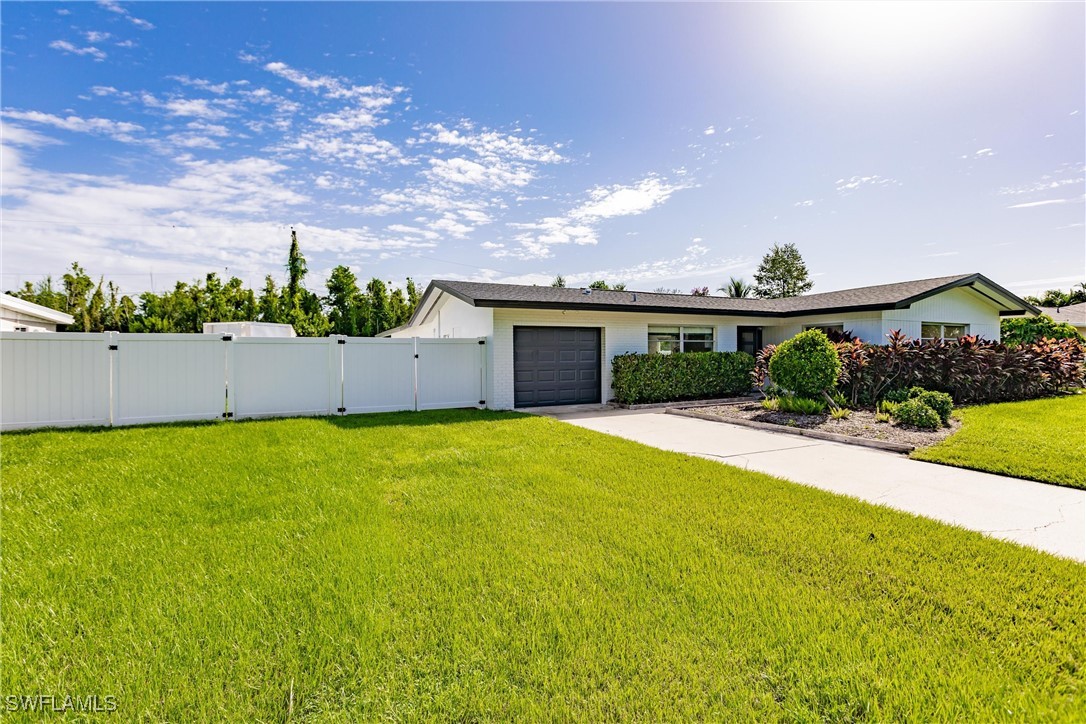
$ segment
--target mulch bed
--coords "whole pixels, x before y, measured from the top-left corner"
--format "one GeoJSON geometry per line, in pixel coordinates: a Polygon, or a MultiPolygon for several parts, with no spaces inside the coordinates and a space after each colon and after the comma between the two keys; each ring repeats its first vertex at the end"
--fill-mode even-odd
{"type": "Polygon", "coordinates": [[[836,434],[915,446],[927,446],[939,442],[958,430],[961,424],[957,419],[951,419],[950,426],[935,430],[926,430],[890,423],[876,422],[874,410],[853,410],[849,418],[837,420],[831,418],[829,414],[801,415],[766,410],[759,404],[744,404],[698,407],[697,412],[704,415],[710,415],[724,420],[738,418],[787,427],[813,429],[836,434]]]}

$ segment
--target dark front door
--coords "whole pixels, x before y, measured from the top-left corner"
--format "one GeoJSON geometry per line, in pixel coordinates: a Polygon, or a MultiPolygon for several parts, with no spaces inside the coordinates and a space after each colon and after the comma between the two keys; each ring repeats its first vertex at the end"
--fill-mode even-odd
{"type": "Polygon", "coordinates": [[[763,347],[762,336],[762,327],[744,326],[739,326],[737,329],[737,349],[756,357],[763,347]]]}
{"type": "Polygon", "coordinates": [[[522,407],[590,403],[601,402],[600,371],[600,328],[550,327],[514,327],[514,406],[522,407]]]}

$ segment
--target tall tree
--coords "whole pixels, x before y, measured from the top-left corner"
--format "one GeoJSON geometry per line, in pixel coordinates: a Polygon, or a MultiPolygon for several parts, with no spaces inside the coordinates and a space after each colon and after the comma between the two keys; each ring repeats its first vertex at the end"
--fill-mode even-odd
{"type": "Polygon", "coordinates": [[[696,287],[691,290],[690,295],[693,296],[705,297],[709,296],[709,289],[706,285],[702,287],[696,287]]]}
{"type": "Polygon", "coordinates": [[[272,276],[268,274],[265,279],[265,283],[258,303],[260,322],[276,323],[280,321],[280,311],[279,294],[272,276]]]}
{"type": "Polygon", "coordinates": [[[325,300],[328,310],[328,319],[331,333],[357,337],[360,333],[361,292],[358,287],[356,275],[346,266],[340,265],[333,269],[326,283],[328,294],[325,300]]]}
{"type": "Polygon", "coordinates": [[[65,298],[65,311],[74,317],[74,323],[68,327],[70,331],[91,331],[92,321],[89,316],[89,297],[95,286],[91,278],[77,262],[73,262],[69,272],[65,273],[62,279],[65,298]]]}
{"type": "Polygon", "coordinates": [[[401,289],[395,287],[389,294],[389,306],[390,324],[394,327],[400,326],[404,324],[408,321],[411,311],[408,306],[406,297],[401,289]]]}
{"type": "Polygon", "coordinates": [[[741,278],[730,277],[729,282],[725,285],[719,288],[718,291],[724,292],[727,297],[738,298],[746,298],[751,296],[754,291],[754,287],[741,278]]]}
{"type": "Polygon", "coordinates": [[[755,296],[772,299],[799,296],[809,291],[813,286],[813,282],[809,280],[808,270],[796,246],[791,243],[782,245],[775,244],[763,258],[755,274],[755,296]]]}
{"type": "Polygon", "coordinates": [[[407,301],[411,311],[413,313],[420,300],[420,295],[417,286],[412,278],[408,277],[406,280],[406,285],[407,301]]]}
{"type": "Polygon", "coordinates": [[[375,336],[381,332],[396,326],[390,322],[389,302],[386,284],[378,278],[372,278],[366,288],[367,311],[363,336],[375,336]]]}
{"type": "Polygon", "coordinates": [[[283,310],[288,316],[300,306],[299,293],[308,270],[306,261],[300,250],[296,232],[292,227],[291,232],[291,243],[288,254],[288,258],[286,266],[288,277],[287,285],[284,289],[284,301],[283,310]]]}
{"type": "Polygon", "coordinates": [[[609,284],[604,280],[597,280],[589,284],[587,288],[594,290],[610,290],[611,288],[609,284]]]}
{"type": "Polygon", "coordinates": [[[551,287],[558,288],[566,288],[566,281],[564,277],[558,274],[551,283],[551,287]]]}

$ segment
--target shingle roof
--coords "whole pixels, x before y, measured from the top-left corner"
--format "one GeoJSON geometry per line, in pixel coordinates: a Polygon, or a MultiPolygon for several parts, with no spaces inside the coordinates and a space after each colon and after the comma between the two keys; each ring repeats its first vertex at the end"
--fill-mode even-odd
{"type": "Polygon", "coordinates": [[[474,306],[485,307],[548,308],[619,311],[672,312],[676,313],[782,317],[825,312],[875,310],[907,306],[913,302],[951,288],[979,284],[1028,310],[1034,309],[980,274],[967,274],[880,285],[780,299],[753,299],[672,294],[636,291],[611,291],[442,280],[433,281],[430,286],[444,291],[474,306]]]}
{"type": "Polygon", "coordinates": [[[1040,310],[1057,322],[1065,322],[1079,327],[1086,326],[1086,302],[1057,308],[1055,307],[1040,307],[1040,310]]]}

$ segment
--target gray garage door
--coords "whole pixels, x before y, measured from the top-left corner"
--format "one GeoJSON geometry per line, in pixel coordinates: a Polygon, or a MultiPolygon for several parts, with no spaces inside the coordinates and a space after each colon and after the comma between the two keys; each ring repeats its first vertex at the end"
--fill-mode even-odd
{"type": "Polygon", "coordinates": [[[593,403],[600,402],[600,328],[546,327],[514,327],[514,402],[516,407],[593,403]]]}

